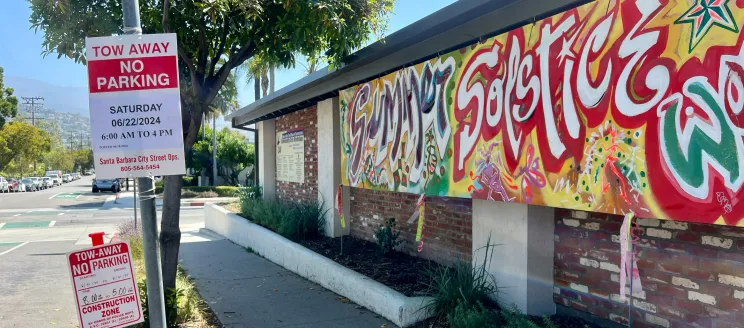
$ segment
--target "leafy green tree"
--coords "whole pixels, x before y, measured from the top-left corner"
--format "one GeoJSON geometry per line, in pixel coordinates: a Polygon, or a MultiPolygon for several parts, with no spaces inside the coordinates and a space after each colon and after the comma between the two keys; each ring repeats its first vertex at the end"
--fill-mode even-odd
{"type": "MultiPolygon", "coordinates": [[[[254,145],[249,143],[244,135],[238,131],[224,128],[217,132],[217,163],[222,170],[218,170],[220,175],[227,180],[229,184],[234,185],[238,183],[238,173],[246,167],[255,163],[255,152],[254,145]]],[[[200,138],[194,145],[187,165],[198,172],[205,170],[211,177],[212,167],[212,129],[207,127],[206,132],[207,138],[200,138]]]]}
{"type": "Polygon", "coordinates": [[[94,164],[94,159],[92,150],[88,149],[80,149],[78,150],[71,151],[71,157],[73,158],[74,166],[73,171],[78,171],[83,172],[92,168],[94,164]]]}
{"type": "Polygon", "coordinates": [[[11,122],[4,125],[0,133],[0,139],[3,140],[0,145],[0,171],[12,161],[16,167],[22,169],[23,165],[27,165],[33,161],[41,158],[43,154],[49,151],[51,146],[51,141],[49,135],[44,131],[23,122],[11,122]]]}
{"type": "MultiPolygon", "coordinates": [[[[0,67],[0,128],[2,128],[6,121],[6,118],[10,117],[14,117],[17,113],[18,105],[18,99],[13,95],[14,89],[9,87],[4,87],[4,83],[3,74],[4,71],[2,67],[0,67]]],[[[0,143],[0,148],[3,147],[0,143]]],[[[0,149],[1,153],[2,149],[0,149]]]]}
{"type": "MultiPolygon", "coordinates": [[[[255,56],[274,66],[294,66],[296,54],[312,57],[321,54],[333,65],[340,65],[346,57],[362,45],[372,36],[379,35],[384,28],[394,0],[139,0],[143,33],[175,32],[178,36],[178,49],[181,77],[181,95],[185,146],[187,154],[196,141],[204,116],[233,69],[255,56]]],[[[84,42],[86,37],[122,34],[122,12],[120,0],[67,0],[63,1],[43,0],[30,0],[32,12],[30,18],[33,28],[44,31],[43,53],[69,57],[84,64],[84,42]]],[[[160,235],[164,288],[174,289],[181,232],[179,228],[180,192],[183,182],[180,176],[165,177],[163,212],[160,235]]]]}

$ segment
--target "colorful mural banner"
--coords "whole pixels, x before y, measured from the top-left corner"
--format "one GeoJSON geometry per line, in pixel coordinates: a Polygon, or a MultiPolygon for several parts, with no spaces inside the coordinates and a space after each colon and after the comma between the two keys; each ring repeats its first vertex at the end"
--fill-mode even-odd
{"type": "Polygon", "coordinates": [[[634,213],[643,217],[744,226],[744,206],[741,202],[744,177],[744,121],[744,58],[740,23],[744,21],[744,1],[708,0],[620,0],[593,2],[398,71],[340,92],[342,147],[342,184],[355,187],[432,195],[515,202],[616,214],[634,213]]]}

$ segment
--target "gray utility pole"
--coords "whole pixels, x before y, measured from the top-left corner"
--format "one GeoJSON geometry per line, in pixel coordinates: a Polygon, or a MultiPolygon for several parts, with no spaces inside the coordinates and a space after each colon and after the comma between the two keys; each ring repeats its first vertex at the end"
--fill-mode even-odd
{"type": "Polygon", "coordinates": [[[23,105],[26,105],[27,111],[27,112],[31,113],[32,126],[36,127],[35,126],[35,122],[36,118],[35,117],[37,105],[42,106],[43,106],[44,97],[21,97],[23,101],[23,105]]]}
{"type": "Polygon", "coordinates": [[[215,186],[217,185],[217,173],[216,150],[217,146],[216,139],[216,113],[214,113],[213,116],[213,140],[212,163],[213,161],[212,170],[212,185],[215,186]]]}
{"type": "MultiPolygon", "coordinates": [[[[27,111],[31,113],[31,118],[32,124],[35,128],[35,123],[36,117],[35,117],[37,105],[43,106],[44,98],[39,96],[37,97],[21,97],[25,106],[26,104],[27,111]]],[[[36,175],[37,165],[36,160],[34,160],[34,172],[36,175]]]]}
{"type": "MultiPolygon", "coordinates": [[[[166,319],[160,251],[158,236],[153,179],[145,177],[146,178],[138,178],[138,182],[140,193],[142,227],[147,289],[147,303],[151,328],[167,328],[166,319]]],[[[124,34],[142,35],[138,0],[122,0],[122,7],[124,19],[124,34]]]]}

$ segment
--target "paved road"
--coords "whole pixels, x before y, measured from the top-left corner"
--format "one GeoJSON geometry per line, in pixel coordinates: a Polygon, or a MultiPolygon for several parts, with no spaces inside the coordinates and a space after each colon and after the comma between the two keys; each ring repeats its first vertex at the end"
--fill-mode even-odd
{"type": "MultiPolygon", "coordinates": [[[[47,190],[33,193],[0,194],[0,305],[0,327],[77,327],[77,320],[74,307],[74,299],[65,257],[67,252],[91,246],[88,233],[102,231],[106,233],[106,242],[114,234],[121,223],[133,219],[133,211],[129,209],[104,209],[102,206],[111,193],[97,194],[90,193],[90,177],[47,190]]],[[[193,229],[203,225],[203,208],[182,208],[181,215],[181,229],[193,229]]]]}
{"type": "Polygon", "coordinates": [[[35,192],[11,193],[4,193],[0,194],[0,209],[23,209],[46,208],[76,209],[81,208],[96,208],[101,206],[106,199],[114,195],[110,192],[92,193],[91,187],[92,181],[92,176],[88,176],[75,181],[51,188],[35,192]]]}

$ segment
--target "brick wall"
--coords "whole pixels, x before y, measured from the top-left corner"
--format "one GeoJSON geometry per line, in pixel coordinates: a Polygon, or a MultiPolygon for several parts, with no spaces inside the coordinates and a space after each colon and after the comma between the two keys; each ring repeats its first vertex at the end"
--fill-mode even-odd
{"type": "Polygon", "coordinates": [[[317,152],[317,113],[316,106],[314,105],[305,109],[276,118],[276,131],[279,132],[296,129],[300,129],[304,130],[304,141],[305,145],[304,162],[304,183],[285,182],[277,179],[276,186],[277,199],[299,201],[318,201],[317,166],[318,159],[317,152]]]}
{"type": "MultiPolygon", "coordinates": [[[[633,327],[712,327],[717,328],[742,327],[744,320],[744,228],[647,219],[638,219],[637,223],[643,234],[637,247],[638,253],[637,260],[644,292],[634,296],[633,327]]],[[[555,302],[627,325],[627,302],[619,301],[619,268],[620,258],[618,237],[623,218],[619,216],[556,209],[555,250],[555,302]]]]}
{"type": "Polygon", "coordinates": [[[394,217],[401,232],[401,236],[405,241],[401,247],[401,251],[417,256],[448,264],[460,259],[470,263],[472,255],[472,201],[467,199],[440,197],[427,197],[423,233],[424,248],[420,254],[417,250],[415,239],[417,221],[409,225],[405,223],[416,210],[416,205],[419,195],[385,191],[379,191],[357,188],[351,188],[350,228],[351,235],[371,241],[375,241],[374,234],[380,225],[384,225],[384,220],[390,217],[394,217]]]}

